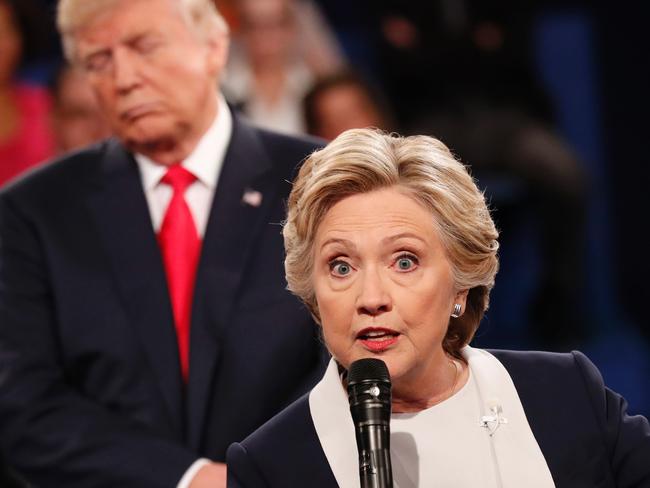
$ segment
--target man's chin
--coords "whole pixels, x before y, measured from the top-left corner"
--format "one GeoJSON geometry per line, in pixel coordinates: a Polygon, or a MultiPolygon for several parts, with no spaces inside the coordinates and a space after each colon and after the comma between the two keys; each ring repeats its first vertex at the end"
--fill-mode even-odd
{"type": "Polygon", "coordinates": [[[147,130],[138,129],[126,131],[122,134],[118,134],[118,136],[128,148],[136,152],[146,153],[152,151],[162,151],[172,149],[176,144],[176,138],[172,131],[168,129],[147,127],[147,130]]]}

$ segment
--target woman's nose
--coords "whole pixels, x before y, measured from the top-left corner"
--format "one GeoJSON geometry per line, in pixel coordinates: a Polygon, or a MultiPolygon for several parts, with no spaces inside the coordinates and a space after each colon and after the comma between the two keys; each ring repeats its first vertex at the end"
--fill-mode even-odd
{"type": "Polygon", "coordinates": [[[370,269],[363,272],[357,299],[357,309],[359,314],[370,315],[374,316],[392,310],[392,301],[389,291],[386,286],[379,270],[370,269]]]}

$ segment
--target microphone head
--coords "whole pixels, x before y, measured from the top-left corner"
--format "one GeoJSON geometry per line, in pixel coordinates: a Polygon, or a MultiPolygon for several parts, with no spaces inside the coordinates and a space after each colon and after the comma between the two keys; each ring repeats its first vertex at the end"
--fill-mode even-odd
{"type": "Polygon", "coordinates": [[[391,382],[388,368],[382,360],[374,358],[359,359],[352,363],[348,371],[347,382],[348,399],[355,422],[368,415],[380,419],[384,422],[389,422],[391,407],[391,382]]]}
{"type": "Polygon", "coordinates": [[[386,382],[390,383],[390,377],[388,369],[384,361],[374,358],[366,358],[354,361],[349,367],[347,380],[349,385],[353,385],[361,382],[372,381],[386,382]]]}

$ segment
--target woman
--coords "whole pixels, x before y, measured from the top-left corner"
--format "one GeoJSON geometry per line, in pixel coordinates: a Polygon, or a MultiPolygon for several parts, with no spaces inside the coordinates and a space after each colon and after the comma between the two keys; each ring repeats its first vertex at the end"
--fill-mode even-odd
{"type": "Polygon", "coordinates": [[[227,98],[238,106],[247,117],[260,126],[288,133],[303,133],[305,128],[302,111],[302,100],[317,76],[330,73],[344,63],[336,42],[315,2],[303,0],[238,0],[237,5],[239,28],[235,34],[227,68],[222,79],[222,87],[227,98]]]}
{"type": "Polygon", "coordinates": [[[468,346],[485,311],[497,268],[498,235],[483,197],[465,169],[438,140],[422,136],[401,138],[366,129],[347,131],[308,159],[300,170],[291,195],[284,235],[287,255],[285,265],[289,288],[302,299],[322,326],[324,340],[333,358],[323,379],[315,388],[240,444],[234,444],[228,451],[229,486],[359,487],[357,450],[342,371],[359,358],[380,358],[387,364],[392,380],[391,454],[395,487],[633,487],[650,486],[650,427],[645,417],[627,417],[624,399],[605,388],[597,370],[581,353],[561,354],[477,350],[468,346]]]}
{"type": "Polygon", "coordinates": [[[54,144],[50,126],[51,99],[45,88],[25,83],[17,80],[17,71],[24,60],[34,57],[43,41],[40,37],[44,34],[44,29],[40,27],[42,13],[38,10],[32,2],[25,0],[0,0],[0,182],[0,186],[26,169],[35,165],[53,155],[54,144]]]}

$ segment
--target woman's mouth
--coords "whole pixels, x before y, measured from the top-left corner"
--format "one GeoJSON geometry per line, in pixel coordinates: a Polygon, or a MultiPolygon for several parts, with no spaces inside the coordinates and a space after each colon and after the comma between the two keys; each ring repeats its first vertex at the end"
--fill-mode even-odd
{"type": "Polygon", "coordinates": [[[397,342],[400,335],[399,333],[390,329],[372,327],[374,328],[367,328],[360,331],[357,335],[356,339],[367,349],[373,352],[382,352],[392,346],[397,342]]]}

